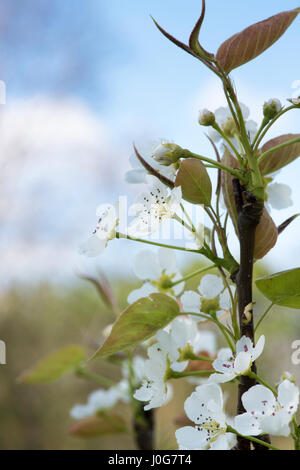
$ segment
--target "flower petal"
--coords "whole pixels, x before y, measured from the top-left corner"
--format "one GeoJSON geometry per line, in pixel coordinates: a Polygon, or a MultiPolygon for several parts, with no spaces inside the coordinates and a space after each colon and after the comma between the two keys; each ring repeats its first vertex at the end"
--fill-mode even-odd
{"type": "Polygon", "coordinates": [[[131,304],[140,299],[140,298],[147,297],[152,293],[154,293],[158,292],[156,287],[149,283],[145,283],[138,289],[133,290],[129,295],[128,294],[127,301],[130,305],[131,304]]]}
{"type": "Polygon", "coordinates": [[[199,294],[193,291],[186,291],[181,297],[181,302],[183,307],[183,311],[185,312],[200,313],[201,302],[201,298],[199,294]]]}
{"type": "Polygon", "coordinates": [[[176,273],[177,269],[176,260],[176,256],[174,252],[170,249],[164,248],[160,248],[158,251],[158,257],[161,273],[164,269],[166,273],[166,274],[171,275],[175,273],[176,273]]]}
{"type": "Polygon", "coordinates": [[[278,401],[289,413],[290,411],[293,415],[297,410],[299,402],[299,388],[293,383],[288,380],[285,380],[279,385],[278,390],[278,401]]]}
{"type": "Polygon", "coordinates": [[[199,431],[194,427],[190,426],[186,426],[176,430],[175,434],[178,445],[182,448],[183,447],[188,450],[203,450],[207,444],[206,440],[208,432],[199,431]]]}
{"type": "Polygon", "coordinates": [[[237,356],[234,362],[234,371],[237,375],[241,375],[245,373],[250,369],[252,360],[251,359],[251,354],[246,352],[240,352],[237,356]]]}
{"type": "Polygon", "coordinates": [[[93,257],[97,256],[103,252],[107,244],[107,239],[100,239],[96,234],[92,234],[84,243],[82,243],[79,249],[79,254],[84,255],[89,257],[93,257]]]}
{"type": "Polygon", "coordinates": [[[262,430],[260,424],[260,420],[258,419],[254,416],[249,413],[244,413],[240,415],[239,415],[234,418],[234,424],[233,426],[236,431],[245,436],[256,436],[261,434],[262,430]]]}
{"type": "Polygon", "coordinates": [[[209,274],[207,274],[202,278],[198,289],[201,295],[209,299],[217,297],[221,292],[224,288],[223,283],[220,277],[215,275],[209,274]]]}
{"type": "Polygon", "coordinates": [[[291,198],[291,192],[292,194],[291,188],[287,185],[278,183],[274,183],[267,186],[268,200],[268,201],[273,208],[279,210],[287,208],[293,205],[293,202],[291,198]]]}
{"type": "Polygon", "coordinates": [[[262,385],[256,385],[252,387],[242,395],[242,402],[244,407],[247,412],[252,413],[250,412],[258,413],[263,415],[267,415],[271,414],[276,406],[276,400],[273,393],[269,389],[262,385]]]}
{"type": "Polygon", "coordinates": [[[161,270],[158,258],[155,252],[151,250],[142,250],[134,257],[133,264],[133,268],[135,275],[139,278],[143,280],[154,280],[158,279],[161,275],[161,270]]]}

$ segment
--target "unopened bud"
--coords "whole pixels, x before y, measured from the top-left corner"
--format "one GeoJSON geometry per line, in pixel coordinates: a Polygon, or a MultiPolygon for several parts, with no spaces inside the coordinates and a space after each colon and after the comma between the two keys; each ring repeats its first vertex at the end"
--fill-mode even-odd
{"type": "Polygon", "coordinates": [[[282,106],[281,102],[277,99],[273,98],[275,99],[270,99],[270,100],[264,103],[263,110],[264,116],[267,120],[271,120],[272,119],[279,113],[282,107],[282,106]]]}
{"type": "Polygon", "coordinates": [[[205,126],[213,126],[215,123],[215,117],[214,113],[206,109],[202,110],[199,113],[198,121],[200,125],[205,126]]]}
{"type": "Polygon", "coordinates": [[[162,165],[169,166],[173,164],[178,162],[182,155],[183,149],[182,151],[181,147],[175,144],[171,143],[164,143],[162,142],[155,147],[152,153],[152,158],[156,161],[162,165]]]}
{"type": "Polygon", "coordinates": [[[297,98],[293,98],[291,101],[294,105],[299,106],[300,104],[300,96],[297,98]]]}

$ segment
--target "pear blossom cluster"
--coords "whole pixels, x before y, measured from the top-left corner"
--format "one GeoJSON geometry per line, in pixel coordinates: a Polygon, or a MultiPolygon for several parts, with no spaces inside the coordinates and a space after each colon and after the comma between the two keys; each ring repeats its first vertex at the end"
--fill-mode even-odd
{"type": "Polygon", "coordinates": [[[224,411],[224,402],[222,390],[218,384],[210,383],[198,386],[192,394],[186,400],[184,406],[185,412],[189,420],[193,422],[196,426],[185,426],[175,431],[179,449],[186,450],[231,450],[236,444],[236,435],[249,436],[257,436],[265,434],[287,437],[291,434],[290,424],[298,408],[299,402],[299,389],[295,384],[286,379],[279,386],[276,395],[268,388],[262,385],[255,385],[242,395],[242,402],[246,412],[233,418],[228,417],[224,411]]]}
{"type": "Polygon", "coordinates": [[[143,409],[148,410],[165,405],[172,398],[172,388],[168,381],[172,376],[172,371],[178,372],[182,372],[187,368],[189,361],[185,359],[185,352],[196,354],[200,351],[205,351],[210,355],[215,354],[216,341],[214,332],[199,330],[197,324],[192,318],[182,316],[177,318],[166,328],[158,332],[156,336],[156,343],[150,346],[147,351],[148,358],[145,363],[145,377],[140,388],[135,392],[134,397],[138,400],[148,402],[143,409]]]}
{"type": "MultiPolygon", "coordinates": [[[[229,291],[225,287],[222,279],[218,276],[212,274],[208,274],[203,276],[198,287],[198,292],[192,291],[185,291],[181,298],[183,309],[186,312],[202,315],[215,315],[218,317],[231,309],[231,299],[229,291]]],[[[235,289],[232,285],[230,288],[233,297],[235,293],[235,289]]],[[[201,322],[201,317],[195,315],[194,318],[201,322]]]]}
{"type": "MultiPolygon", "coordinates": [[[[123,364],[121,381],[107,389],[96,390],[89,395],[86,404],[76,404],[71,411],[71,416],[76,419],[89,417],[115,406],[117,402],[132,403],[133,398],[147,411],[157,409],[169,403],[173,396],[174,383],[172,379],[185,378],[196,387],[184,403],[185,414],[192,424],[177,429],[175,435],[179,450],[230,450],[237,444],[237,436],[253,437],[266,435],[289,437],[299,404],[299,390],[291,374],[285,372],[275,390],[254,373],[254,363],[262,355],[266,337],[262,335],[255,341],[240,333],[238,325],[232,324],[238,300],[236,290],[229,276],[219,267],[220,275],[208,274],[202,276],[198,286],[192,290],[185,290],[186,280],[177,265],[176,257],[170,246],[156,243],[160,248],[156,251],[145,249],[137,253],[133,260],[133,272],[140,281],[140,285],[129,293],[126,301],[130,305],[153,294],[164,294],[177,303],[180,310],[178,316],[141,344],[145,357],[135,356],[131,365],[125,360],[123,364]],[[243,376],[250,376],[255,384],[242,395],[241,399],[245,412],[236,416],[228,416],[221,384],[236,383],[243,376]],[[205,328],[208,320],[219,327],[229,346],[218,349],[215,331],[205,328]],[[206,370],[195,364],[204,362],[206,370]]],[[[142,241],[159,230],[166,220],[176,219],[184,199],[181,186],[174,185],[181,158],[189,157],[189,153],[170,141],[160,140],[144,151],[142,160],[135,155],[130,158],[131,169],[124,176],[128,183],[146,185],[129,207],[128,214],[131,219],[124,234],[119,234],[120,212],[118,204],[101,204],[96,211],[97,223],[93,232],[80,249],[81,254],[91,257],[101,254],[111,240],[125,236],[137,241],[142,241]]],[[[222,107],[213,112],[207,109],[200,111],[198,123],[209,128],[209,138],[222,149],[226,148],[242,161],[245,147],[231,109],[227,107],[222,107]]],[[[250,118],[250,110],[240,102],[240,108],[244,121],[248,143],[254,147],[261,130],[283,110],[282,102],[275,98],[264,102],[262,127],[250,118]]],[[[265,208],[281,210],[293,205],[290,186],[273,181],[279,172],[263,176],[265,208]]],[[[190,242],[185,247],[200,252],[201,247],[211,245],[215,254],[217,248],[211,243],[212,233],[207,237],[207,228],[200,224],[190,230],[190,242]]],[[[113,329],[109,325],[107,337],[113,329]]],[[[214,211],[213,216],[220,216],[214,211]]]]}
{"type": "Polygon", "coordinates": [[[176,264],[176,257],[173,251],[165,248],[160,248],[157,252],[150,250],[142,250],[133,258],[133,271],[136,276],[143,281],[143,285],[139,288],[132,291],[127,298],[128,303],[130,304],[143,297],[146,297],[151,294],[161,292],[176,298],[180,295],[184,288],[184,282],[180,282],[173,287],[171,284],[181,280],[182,276],[176,264]]]}

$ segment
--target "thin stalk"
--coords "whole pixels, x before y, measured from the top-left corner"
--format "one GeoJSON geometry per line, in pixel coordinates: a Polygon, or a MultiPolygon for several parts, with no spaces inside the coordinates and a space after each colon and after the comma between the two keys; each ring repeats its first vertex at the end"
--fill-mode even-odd
{"type": "Polygon", "coordinates": [[[266,310],[257,323],[255,327],[255,330],[254,331],[256,332],[260,325],[267,315],[271,309],[274,305],[275,304],[271,303],[266,310]]]}
{"type": "Polygon", "coordinates": [[[252,436],[246,436],[242,435],[235,430],[235,429],[230,426],[228,426],[227,429],[227,431],[235,434],[238,436],[248,440],[265,447],[271,450],[281,450],[277,448],[266,442],[252,436]]]}
{"type": "Polygon", "coordinates": [[[85,379],[93,381],[102,385],[103,387],[108,388],[113,386],[117,384],[115,382],[111,380],[93,373],[89,372],[82,368],[78,368],[75,372],[75,374],[79,377],[85,378],[85,379]]]}
{"type": "Polygon", "coordinates": [[[196,154],[192,152],[188,155],[193,157],[194,158],[199,159],[208,163],[212,165],[213,165],[214,168],[226,171],[228,172],[233,176],[239,179],[243,182],[246,182],[246,180],[242,174],[240,170],[236,170],[221,163],[204,156],[196,154]]]}
{"type": "Polygon", "coordinates": [[[241,157],[239,153],[233,144],[230,140],[222,130],[218,124],[216,122],[212,127],[216,130],[227,143],[233,151],[239,161],[241,160],[241,157]]]}
{"type": "Polygon", "coordinates": [[[222,333],[226,341],[230,348],[234,353],[235,349],[234,345],[230,339],[229,336],[235,341],[235,338],[232,332],[225,326],[215,318],[214,317],[202,314],[199,314],[191,312],[183,312],[182,314],[186,315],[190,315],[197,316],[204,319],[208,321],[211,321],[217,325],[222,333]]]}
{"type": "Polygon", "coordinates": [[[197,253],[197,254],[201,253],[201,250],[197,250],[189,249],[182,247],[175,246],[152,241],[133,237],[117,232],[116,234],[116,238],[120,239],[121,238],[127,239],[129,240],[147,244],[155,246],[167,248],[188,252],[197,253]]]}
{"type": "Polygon", "coordinates": [[[198,270],[193,272],[186,276],[175,282],[170,283],[170,287],[173,287],[194,277],[198,275],[202,274],[212,269],[216,269],[216,265],[212,265],[205,268],[202,268],[198,270]]]}
{"type": "Polygon", "coordinates": [[[266,126],[261,134],[257,140],[254,146],[254,151],[257,151],[259,145],[264,137],[268,131],[277,120],[287,112],[291,110],[291,109],[295,109],[298,107],[294,105],[292,105],[288,107],[279,112],[274,119],[270,121],[268,125],[266,126]]]}
{"type": "Polygon", "coordinates": [[[278,394],[276,390],[272,387],[265,381],[256,374],[254,372],[250,372],[249,375],[250,378],[252,378],[258,382],[263,385],[270,390],[271,390],[275,397],[277,397],[278,394]]]}
{"type": "Polygon", "coordinates": [[[192,220],[187,212],[184,207],[182,203],[181,202],[180,206],[182,210],[182,211],[191,227],[192,227],[193,232],[196,232],[196,229],[193,224],[192,220]]]}
{"type": "Polygon", "coordinates": [[[204,370],[200,371],[182,372],[180,372],[170,371],[168,378],[175,379],[183,378],[187,377],[194,376],[206,377],[219,372],[217,372],[214,370],[204,370]]]}
{"type": "Polygon", "coordinates": [[[268,155],[278,150],[280,150],[293,144],[296,143],[300,142],[300,137],[296,138],[278,145],[268,150],[261,155],[258,159],[258,164],[261,164],[268,155]]]}

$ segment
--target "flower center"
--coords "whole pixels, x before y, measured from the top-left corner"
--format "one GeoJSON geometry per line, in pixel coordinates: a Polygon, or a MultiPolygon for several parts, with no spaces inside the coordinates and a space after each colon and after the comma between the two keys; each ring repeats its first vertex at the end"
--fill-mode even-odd
{"type": "Polygon", "coordinates": [[[228,118],[228,119],[224,125],[223,123],[222,129],[224,133],[228,138],[232,139],[235,137],[236,131],[236,126],[234,121],[233,118],[228,118]]]}
{"type": "Polygon", "coordinates": [[[158,291],[162,293],[170,293],[174,296],[174,292],[172,288],[173,283],[172,280],[176,274],[168,275],[166,273],[164,269],[161,276],[157,281],[151,281],[151,284],[157,287],[158,291]]]}

